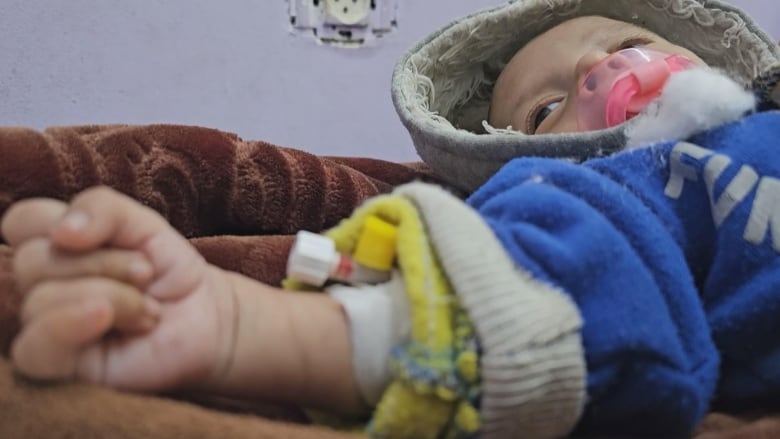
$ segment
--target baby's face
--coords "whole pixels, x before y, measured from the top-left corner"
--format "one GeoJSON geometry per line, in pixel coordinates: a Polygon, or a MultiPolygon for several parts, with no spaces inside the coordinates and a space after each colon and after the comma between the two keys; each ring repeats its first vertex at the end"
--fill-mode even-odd
{"type": "Polygon", "coordinates": [[[534,39],[517,52],[500,75],[493,91],[489,121],[492,126],[499,128],[511,126],[515,130],[530,134],[573,132],[578,131],[576,102],[579,85],[594,65],[612,53],[622,49],[639,46],[670,54],[684,55],[697,64],[706,65],[703,61],[689,50],[673,44],[651,32],[631,24],[596,16],[589,16],[569,20],[547,31],[534,39]]]}

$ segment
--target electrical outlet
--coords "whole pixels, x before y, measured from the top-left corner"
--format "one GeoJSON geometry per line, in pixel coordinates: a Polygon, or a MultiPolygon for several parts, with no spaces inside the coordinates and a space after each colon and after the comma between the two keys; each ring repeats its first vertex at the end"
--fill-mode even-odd
{"type": "Polygon", "coordinates": [[[289,19],[294,33],[312,35],[319,43],[348,47],[358,47],[377,43],[378,39],[394,30],[397,26],[396,16],[398,4],[398,0],[287,0],[289,5],[289,19]]]}
{"type": "Polygon", "coordinates": [[[353,26],[357,24],[364,23],[371,10],[371,0],[323,0],[328,17],[325,22],[329,24],[353,26]]]}

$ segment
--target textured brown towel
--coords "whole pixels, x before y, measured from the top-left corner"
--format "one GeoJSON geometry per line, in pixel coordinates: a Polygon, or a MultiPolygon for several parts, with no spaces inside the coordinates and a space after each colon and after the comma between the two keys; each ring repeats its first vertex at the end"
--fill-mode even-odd
{"type": "MultiPolygon", "coordinates": [[[[212,263],[271,284],[279,284],[284,275],[285,263],[294,232],[301,229],[318,231],[334,225],[367,198],[390,190],[397,185],[417,179],[435,180],[423,164],[397,164],[379,160],[355,158],[325,158],[263,142],[245,142],[234,135],[203,127],[163,126],[93,126],[52,128],[42,132],[18,128],[0,128],[0,216],[14,200],[42,196],[67,199],[87,187],[99,184],[112,186],[161,212],[212,263]]],[[[197,408],[184,403],[148,396],[128,395],[81,385],[57,386],[31,386],[22,380],[14,380],[7,361],[0,365],[0,438],[73,437],[199,437],[347,437],[327,430],[294,427],[197,408]]],[[[14,287],[10,271],[10,248],[0,245],[0,346],[5,355],[18,327],[16,317],[21,299],[14,287]]],[[[266,407],[259,411],[276,418],[301,419],[299,413],[266,407]]],[[[241,411],[258,411],[257,406],[206,402],[210,405],[241,411]]]]}
{"type": "MultiPolygon", "coordinates": [[[[210,129],[178,126],[92,126],[54,128],[41,132],[26,129],[0,128],[0,216],[14,200],[41,195],[65,200],[86,187],[104,183],[126,193],[161,212],[212,263],[271,284],[278,284],[284,275],[284,267],[294,232],[300,229],[321,230],[337,223],[368,197],[391,190],[394,186],[417,179],[436,181],[424,165],[391,163],[378,160],[351,158],[325,158],[260,142],[245,142],[234,135],[210,129]]],[[[14,376],[7,360],[0,357],[0,438],[293,438],[308,439],[347,438],[353,436],[310,426],[294,426],[283,421],[301,421],[300,412],[283,408],[198,399],[198,403],[223,410],[214,410],[163,397],[125,394],[81,384],[36,385],[14,376]],[[276,420],[263,419],[249,414],[260,414],[276,420]]],[[[721,414],[710,414],[697,435],[698,439],[780,438],[780,418],[741,419],[721,414]]],[[[0,347],[4,354],[17,327],[16,315],[20,301],[10,273],[10,249],[0,244],[0,347]]]]}
{"type": "Polygon", "coordinates": [[[114,187],[160,212],[185,236],[192,237],[231,234],[287,234],[301,229],[318,230],[331,226],[349,214],[358,203],[375,194],[389,191],[394,185],[430,175],[424,167],[404,165],[369,159],[327,159],[293,149],[274,146],[264,142],[246,142],[231,134],[205,128],[162,125],[158,126],[94,126],[51,128],[42,132],[26,129],[0,129],[0,215],[13,200],[34,196],[44,196],[66,199],[89,186],[104,184],[114,187]]]}

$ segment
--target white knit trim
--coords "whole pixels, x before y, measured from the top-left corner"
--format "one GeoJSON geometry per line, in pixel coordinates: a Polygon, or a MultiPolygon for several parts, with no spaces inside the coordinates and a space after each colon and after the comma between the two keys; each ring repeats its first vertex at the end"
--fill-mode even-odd
{"type": "Polygon", "coordinates": [[[586,381],[585,359],[579,332],[582,322],[577,308],[565,294],[551,286],[536,280],[526,271],[516,266],[492,232],[475,211],[460,200],[438,187],[421,183],[414,183],[397,188],[396,192],[410,199],[417,205],[431,241],[458,296],[471,318],[483,348],[481,363],[483,392],[481,404],[482,427],[481,438],[517,437],[519,431],[524,438],[555,438],[565,436],[573,429],[580,417],[585,403],[586,381]]]}

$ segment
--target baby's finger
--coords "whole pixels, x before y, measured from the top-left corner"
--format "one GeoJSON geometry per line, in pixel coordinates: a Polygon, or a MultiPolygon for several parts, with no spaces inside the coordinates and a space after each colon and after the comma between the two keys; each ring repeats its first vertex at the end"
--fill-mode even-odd
{"type": "Polygon", "coordinates": [[[104,298],[99,297],[83,302],[75,302],[63,307],[52,310],[41,316],[24,328],[13,344],[11,353],[13,362],[16,368],[25,375],[31,378],[49,380],[75,377],[79,353],[88,345],[96,342],[105,335],[112,326],[114,313],[111,303],[104,298]]]}
{"type": "Polygon", "coordinates": [[[152,284],[147,288],[147,293],[159,299],[177,299],[190,292],[203,280],[202,276],[205,271],[205,261],[190,244],[169,225],[159,214],[124,195],[106,187],[100,187],[83,192],[75,198],[62,220],[52,231],[50,236],[55,246],[65,249],[76,251],[90,250],[107,245],[126,249],[143,251],[153,265],[156,277],[152,284]]]}
{"type": "Polygon", "coordinates": [[[96,187],[82,192],[72,200],[65,215],[59,223],[55,225],[50,236],[55,244],[65,249],[78,251],[91,250],[107,245],[130,249],[141,247],[148,239],[171,228],[161,216],[151,209],[108,187],[96,187]]]}
{"type": "Polygon", "coordinates": [[[87,302],[97,299],[103,300],[111,305],[113,314],[113,327],[123,331],[135,332],[148,330],[155,326],[159,318],[160,310],[160,304],[150,297],[142,295],[140,291],[130,285],[105,278],[93,277],[68,280],[46,281],[35,286],[28,295],[22,307],[20,317],[23,325],[31,325],[41,316],[46,315],[59,308],[67,308],[74,304],[87,302]]]}
{"type": "Polygon", "coordinates": [[[22,291],[26,291],[34,285],[44,280],[61,279],[79,277],[100,276],[131,284],[142,289],[152,278],[155,270],[142,252],[116,249],[101,249],[90,252],[80,253],[62,251],[52,246],[50,240],[45,238],[33,238],[20,245],[16,250],[13,261],[13,267],[16,278],[17,284],[22,291]]]}
{"type": "Polygon", "coordinates": [[[0,231],[4,239],[10,244],[14,246],[32,238],[47,236],[50,230],[61,218],[67,210],[67,206],[64,202],[52,199],[37,198],[20,201],[12,205],[7,211],[0,223],[0,231]]]}

